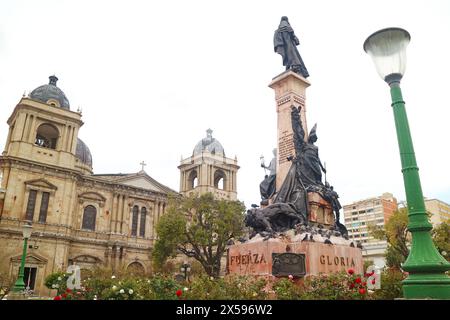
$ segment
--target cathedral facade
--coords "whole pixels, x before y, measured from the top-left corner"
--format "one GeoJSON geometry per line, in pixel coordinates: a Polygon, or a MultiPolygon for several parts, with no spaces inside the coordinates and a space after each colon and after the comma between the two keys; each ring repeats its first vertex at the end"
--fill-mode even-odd
{"type": "Polygon", "coordinates": [[[27,287],[41,295],[50,294],[44,284],[45,276],[57,271],[65,271],[69,265],[75,264],[86,270],[95,265],[109,266],[114,269],[124,269],[145,273],[151,271],[151,251],[156,237],[155,225],[167,206],[168,195],[176,192],[153,179],[144,170],[130,174],[94,174],[92,170],[92,156],[88,147],[78,136],[79,129],[83,125],[81,113],[72,111],[67,97],[57,85],[57,78],[51,75],[49,84],[38,87],[19,101],[8,120],[9,130],[4,150],[0,159],[0,168],[2,176],[0,190],[0,272],[16,280],[19,270],[23,247],[22,226],[31,221],[33,233],[28,242],[24,280],[27,287]]]}

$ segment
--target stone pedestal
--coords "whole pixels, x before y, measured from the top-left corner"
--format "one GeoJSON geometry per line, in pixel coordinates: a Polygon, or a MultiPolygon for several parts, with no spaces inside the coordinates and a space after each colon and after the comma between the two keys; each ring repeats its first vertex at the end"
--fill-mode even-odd
{"type": "Polygon", "coordinates": [[[307,139],[308,131],[306,121],[305,93],[306,89],[310,84],[307,80],[298,74],[289,70],[275,77],[269,85],[275,92],[275,96],[277,115],[277,126],[278,130],[277,137],[278,144],[276,190],[279,190],[289,170],[291,163],[285,159],[289,156],[295,156],[293,140],[293,132],[291,122],[291,106],[302,107],[300,116],[305,133],[305,139],[307,139]]]}
{"type": "MultiPolygon", "coordinates": [[[[229,274],[242,275],[250,275],[259,276],[267,278],[274,278],[273,273],[273,253],[285,253],[287,252],[304,255],[306,273],[305,277],[312,276],[316,276],[322,273],[330,273],[348,270],[350,268],[354,269],[356,273],[363,273],[363,261],[361,249],[349,246],[344,239],[331,237],[331,241],[335,244],[326,244],[318,241],[312,242],[299,240],[304,235],[297,235],[293,240],[279,239],[270,239],[265,241],[261,238],[253,239],[246,243],[238,244],[234,245],[229,248],[227,265],[229,274]]],[[[320,238],[317,234],[315,237],[320,238]]]]}

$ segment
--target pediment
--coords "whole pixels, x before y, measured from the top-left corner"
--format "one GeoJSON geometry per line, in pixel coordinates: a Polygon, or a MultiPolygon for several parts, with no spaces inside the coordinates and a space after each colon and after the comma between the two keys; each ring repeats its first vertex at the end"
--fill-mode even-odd
{"type": "Polygon", "coordinates": [[[74,263],[80,263],[93,264],[100,263],[101,261],[101,259],[97,257],[88,255],[82,255],[75,257],[73,260],[74,263]]]}
{"type": "Polygon", "coordinates": [[[150,181],[144,177],[136,177],[136,178],[121,182],[121,184],[123,184],[136,187],[159,192],[165,192],[160,188],[159,188],[154,184],[150,181]]]}
{"type": "Polygon", "coordinates": [[[143,171],[140,171],[139,173],[132,175],[127,176],[117,180],[118,183],[135,187],[153,191],[163,193],[171,193],[176,192],[161,184],[152,178],[143,171]]]}
{"type": "MultiPolygon", "coordinates": [[[[46,264],[48,260],[45,258],[39,255],[32,253],[34,254],[27,254],[26,259],[26,264],[46,264]]],[[[19,255],[11,257],[11,262],[16,263],[20,263],[21,261],[22,255],[19,255]]]]}
{"type": "Polygon", "coordinates": [[[79,198],[86,200],[91,200],[99,202],[103,202],[106,201],[106,198],[102,195],[100,193],[94,192],[84,192],[79,195],[79,198]]]}
{"type": "Polygon", "coordinates": [[[28,185],[39,188],[44,188],[53,190],[57,190],[57,186],[56,186],[45,179],[41,178],[39,179],[35,179],[23,182],[27,185],[28,185]]]}

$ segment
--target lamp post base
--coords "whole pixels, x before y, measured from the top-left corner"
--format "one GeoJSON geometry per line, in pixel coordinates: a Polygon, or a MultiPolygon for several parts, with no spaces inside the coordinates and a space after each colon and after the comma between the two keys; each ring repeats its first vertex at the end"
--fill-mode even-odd
{"type": "Polygon", "coordinates": [[[405,299],[450,299],[450,278],[444,274],[409,274],[408,278],[403,281],[403,291],[405,299]]]}

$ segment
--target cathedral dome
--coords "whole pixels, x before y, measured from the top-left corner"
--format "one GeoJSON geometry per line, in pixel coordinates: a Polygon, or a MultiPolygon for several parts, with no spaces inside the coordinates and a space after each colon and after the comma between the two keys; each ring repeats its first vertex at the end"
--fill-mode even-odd
{"type": "Polygon", "coordinates": [[[89,166],[90,167],[92,167],[92,156],[90,151],[86,144],[81,140],[82,139],[77,138],[76,153],[76,157],[83,163],[89,166]]]}
{"type": "Polygon", "coordinates": [[[50,76],[49,79],[50,79],[49,84],[43,85],[38,87],[31,92],[29,96],[32,99],[40,101],[47,104],[51,104],[55,105],[64,109],[70,110],[70,105],[68,100],[66,96],[63,91],[56,86],[56,83],[58,79],[56,76],[50,76]]]}
{"type": "Polygon", "coordinates": [[[205,132],[207,132],[207,137],[199,141],[196,145],[193,151],[193,155],[201,154],[202,152],[207,151],[213,154],[225,156],[224,148],[218,140],[212,137],[212,131],[213,130],[209,129],[205,132]]]}

